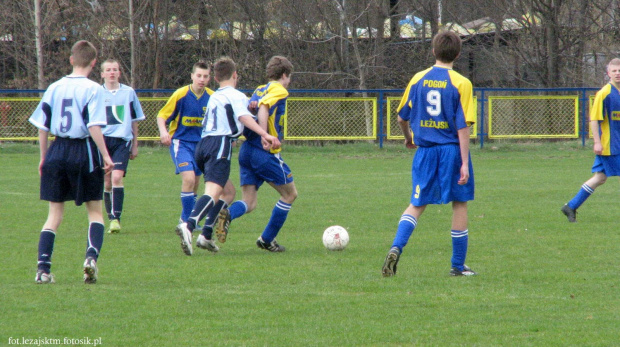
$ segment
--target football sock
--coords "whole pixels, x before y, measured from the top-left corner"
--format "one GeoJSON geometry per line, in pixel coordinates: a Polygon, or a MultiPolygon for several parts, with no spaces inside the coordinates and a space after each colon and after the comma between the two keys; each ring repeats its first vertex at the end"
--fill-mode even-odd
{"type": "Polygon", "coordinates": [[[210,209],[205,221],[202,231],[202,235],[208,240],[212,239],[213,227],[220,211],[228,206],[224,200],[220,200],[210,209]]]}
{"type": "Polygon", "coordinates": [[[110,220],[114,219],[114,215],[112,213],[112,202],[111,198],[112,192],[110,191],[104,191],[104,203],[108,218],[110,220]]]}
{"type": "Polygon", "coordinates": [[[417,225],[417,219],[411,215],[407,214],[403,214],[399,222],[397,230],[396,235],[393,242],[392,247],[397,247],[401,252],[408,242],[414,230],[417,225]]]}
{"type": "Polygon", "coordinates": [[[187,220],[187,226],[190,231],[194,230],[201,219],[202,220],[207,215],[209,211],[215,205],[211,196],[205,194],[198,199],[195,204],[190,216],[187,220]]]}
{"type": "Polygon", "coordinates": [[[230,215],[231,221],[242,216],[243,215],[247,212],[247,204],[242,200],[238,200],[231,204],[229,208],[228,208],[230,215]]]}
{"type": "Polygon", "coordinates": [[[49,273],[51,268],[51,261],[53,250],[55,238],[55,232],[50,229],[43,229],[40,234],[40,238],[38,248],[38,270],[42,270],[47,273],[49,273]]]}
{"type": "Polygon", "coordinates": [[[194,193],[192,192],[181,192],[181,203],[182,207],[181,220],[184,222],[186,222],[190,216],[191,213],[194,206],[195,200],[194,193]]]}
{"type": "Polygon", "coordinates": [[[92,257],[97,260],[103,243],[104,231],[104,224],[97,222],[91,222],[89,226],[88,234],[87,243],[86,257],[92,257]]]}
{"type": "Polygon", "coordinates": [[[114,219],[118,219],[120,221],[123,208],[124,196],[124,187],[120,186],[122,187],[113,187],[112,194],[112,210],[114,217],[114,219]]]}
{"type": "Polygon", "coordinates": [[[452,268],[458,269],[459,271],[463,271],[463,266],[465,262],[467,252],[468,244],[468,231],[467,229],[463,231],[451,230],[453,250],[452,260],[451,258],[452,268]]]}
{"type": "Polygon", "coordinates": [[[273,241],[279,232],[285,221],[290,210],[292,205],[286,203],[279,200],[276,204],[272,211],[271,217],[266,227],[261,236],[264,242],[269,243],[273,241]]]}
{"type": "Polygon", "coordinates": [[[594,189],[593,189],[584,183],[579,191],[572,200],[570,200],[567,204],[570,208],[575,210],[579,208],[590,196],[594,191],[594,189]]]}

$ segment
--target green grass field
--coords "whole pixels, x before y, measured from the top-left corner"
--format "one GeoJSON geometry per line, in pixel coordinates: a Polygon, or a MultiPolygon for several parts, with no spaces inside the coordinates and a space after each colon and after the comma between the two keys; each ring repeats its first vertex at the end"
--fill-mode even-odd
{"type": "MultiPolygon", "coordinates": [[[[64,220],[57,234],[53,262],[56,285],[35,285],[38,236],[47,214],[47,203],[38,199],[38,146],[19,144],[0,144],[0,346],[21,339],[99,339],[104,346],[482,346],[619,346],[620,308],[618,179],[610,179],[579,209],[578,222],[570,225],[559,210],[590,176],[593,153],[576,141],[569,143],[527,144],[491,144],[482,149],[471,145],[476,183],[476,200],[469,205],[470,246],[467,263],[480,274],[469,278],[448,276],[451,253],[449,205],[430,206],[422,216],[393,278],[381,278],[381,266],[395,234],[396,225],[410,198],[410,165],[413,152],[393,144],[381,149],[371,144],[285,147],[284,158],[293,170],[299,195],[277,240],[288,248],[284,254],[270,254],[254,246],[278,197],[268,186],[260,190],[258,209],[232,223],[228,240],[215,255],[196,248],[193,257],[183,255],[174,228],[180,212],[180,179],[174,175],[167,149],[142,147],[138,159],[131,163],[125,182],[126,194],[122,233],[106,236],[99,263],[99,283],[87,286],[81,282],[87,223],[85,209],[67,203],[64,220]],[[352,240],[343,252],[328,252],[321,243],[322,230],[334,223],[347,228],[352,240]]],[[[234,164],[231,178],[238,185],[238,168],[234,164]]]]}

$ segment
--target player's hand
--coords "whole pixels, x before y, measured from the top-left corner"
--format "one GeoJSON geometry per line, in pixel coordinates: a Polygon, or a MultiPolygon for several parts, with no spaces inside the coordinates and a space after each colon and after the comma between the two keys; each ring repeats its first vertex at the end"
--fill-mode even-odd
{"type": "Polygon", "coordinates": [[[130,160],[134,160],[138,155],[138,150],[137,146],[133,147],[132,147],[130,155],[130,160]]]}
{"type": "Polygon", "coordinates": [[[169,133],[165,132],[167,133],[160,133],[160,140],[163,145],[170,146],[171,142],[171,138],[169,133]]]}
{"type": "Polygon", "coordinates": [[[263,148],[266,150],[275,149],[279,149],[281,145],[281,144],[278,138],[268,134],[261,138],[261,143],[263,144],[263,148]],[[265,142],[262,141],[264,140],[265,142]]]}
{"type": "Polygon", "coordinates": [[[109,155],[103,158],[104,162],[104,166],[103,168],[105,172],[106,175],[111,174],[112,171],[114,167],[114,164],[112,160],[109,155]]]}
{"type": "Polygon", "coordinates": [[[42,167],[44,163],[44,159],[41,159],[39,165],[38,169],[40,177],[41,175],[42,177],[42,167]]]}
{"type": "Polygon", "coordinates": [[[594,143],[593,150],[596,155],[602,155],[602,147],[601,143],[594,143]]]}
{"type": "Polygon", "coordinates": [[[248,106],[248,110],[254,115],[256,115],[258,111],[258,101],[254,100],[250,102],[248,106]]]}
{"type": "Polygon", "coordinates": [[[469,170],[468,165],[465,165],[465,164],[461,166],[460,173],[460,177],[457,183],[460,185],[466,185],[469,179],[469,170]]]}
{"type": "Polygon", "coordinates": [[[413,149],[417,148],[418,147],[414,144],[412,139],[405,139],[405,144],[406,148],[413,149]]]}

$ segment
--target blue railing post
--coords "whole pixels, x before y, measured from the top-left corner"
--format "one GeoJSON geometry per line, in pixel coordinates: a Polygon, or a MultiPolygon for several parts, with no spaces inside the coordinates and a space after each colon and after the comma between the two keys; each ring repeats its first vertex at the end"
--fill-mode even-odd
{"type": "Polygon", "coordinates": [[[581,108],[581,116],[582,120],[581,129],[582,147],[585,147],[585,145],[587,134],[587,124],[586,117],[587,119],[586,108],[586,104],[588,101],[586,93],[586,89],[582,89],[581,108]]]}
{"type": "Polygon", "coordinates": [[[479,98],[480,110],[479,120],[480,119],[478,126],[478,133],[480,140],[480,147],[482,150],[484,143],[484,116],[485,94],[485,90],[481,88],[480,100],[479,98]]]}
{"type": "Polygon", "coordinates": [[[383,129],[384,101],[384,95],[383,91],[379,91],[378,101],[379,109],[378,115],[379,119],[379,130],[378,134],[379,138],[379,147],[382,148],[383,146],[383,138],[384,136],[383,129]]]}

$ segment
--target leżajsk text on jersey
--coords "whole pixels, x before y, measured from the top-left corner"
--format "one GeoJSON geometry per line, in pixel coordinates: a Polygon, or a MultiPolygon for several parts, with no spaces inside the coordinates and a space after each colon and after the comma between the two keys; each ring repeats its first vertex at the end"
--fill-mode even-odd
{"type": "Polygon", "coordinates": [[[157,117],[166,119],[166,124],[172,139],[177,139],[185,141],[196,142],[200,141],[202,129],[202,122],[210,96],[215,92],[208,88],[200,95],[196,95],[192,90],[190,84],[176,90],[159,113],[157,117]]]}
{"type": "Polygon", "coordinates": [[[474,124],[476,120],[476,113],[473,95],[473,88],[471,83],[468,79],[451,69],[437,66],[433,66],[414,75],[406,89],[398,108],[398,114],[404,121],[409,121],[414,137],[414,143],[419,146],[425,147],[444,144],[458,144],[458,130],[474,124]]]}
{"type": "Polygon", "coordinates": [[[119,89],[112,91],[106,89],[105,84],[101,86],[104,88],[103,96],[107,121],[107,125],[103,130],[104,135],[110,137],[122,138],[126,141],[130,141],[133,139],[132,122],[144,120],[145,118],[141,105],[133,88],[120,83],[119,89]]]}
{"type": "Polygon", "coordinates": [[[52,83],[45,92],[39,104],[29,119],[33,125],[58,137],[80,139],[90,137],[88,128],[92,126],[106,126],[106,120],[102,97],[103,88],[98,84],[82,76],[65,76],[56,82],[52,83]]]}
{"type": "MultiPolygon", "coordinates": [[[[259,86],[254,92],[250,100],[251,101],[257,101],[259,109],[261,105],[265,105],[269,108],[268,129],[268,133],[273,136],[278,137],[281,141],[283,138],[283,128],[286,117],[286,101],[289,94],[287,90],[277,81],[272,81],[265,85],[259,86]]],[[[261,137],[251,130],[246,128],[244,131],[244,135],[249,143],[253,146],[259,148],[263,148],[261,142],[261,137]]],[[[272,153],[277,153],[281,151],[281,148],[269,150],[272,153]]]]}
{"type": "Polygon", "coordinates": [[[610,83],[597,92],[590,113],[590,121],[599,121],[599,132],[602,148],[602,155],[608,156],[620,154],[620,91],[610,83]]]}
{"type": "Polygon", "coordinates": [[[241,135],[244,129],[243,124],[239,121],[239,117],[244,116],[253,117],[248,109],[249,101],[246,95],[232,87],[228,86],[223,88],[219,88],[216,92],[212,94],[207,105],[207,109],[203,121],[202,137],[211,136],[227,136],[235,138],[241,135]]]}

